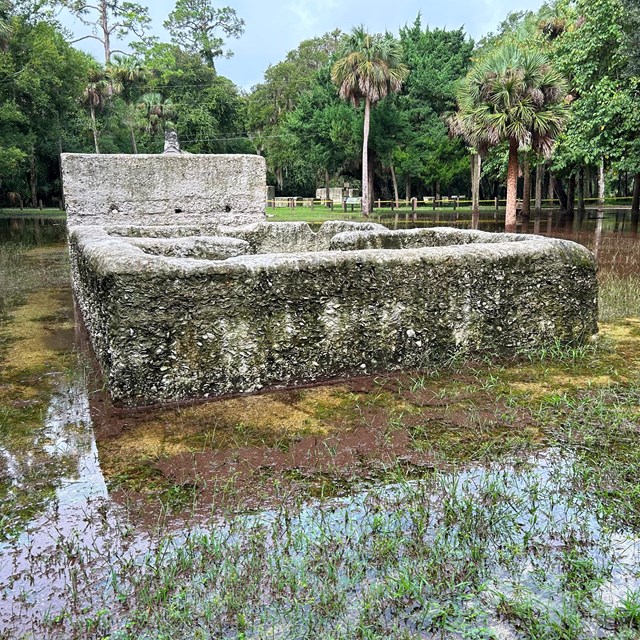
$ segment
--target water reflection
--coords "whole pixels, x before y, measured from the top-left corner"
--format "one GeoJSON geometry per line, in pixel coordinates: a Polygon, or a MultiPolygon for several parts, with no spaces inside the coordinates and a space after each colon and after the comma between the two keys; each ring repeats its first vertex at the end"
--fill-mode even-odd
{"type": "MultiPolygon", "coordinates": [[[[99,464],[97,447],[90,415],[87,385],[79,361],[68,374],[55,374],[53,389],[40,429],[12,440],[5,433],[0,439],[0,480],[4,485],[1,519],[4,535],[15,539],[0,544],[0,628],[14,628],[16,612],[24,608],[39,612],[51,604],[54,591],[63,591],[68,576],[61,574],[55,580],[42,565],[37,591],[32,589],[34,554],[45,559],[47,550],[75,536],[82,542],[92,543],[107,568],[111,539],[101,527],[104,523],[104,505],[109,502],[107,487],[99,464]],[[31,594],[19,604],[15,595],[22,592],[31,594]]],[[[543,213],[520,225],[518,231],[574,240],[593,250],[602,270],[627,274],[640,272],[640,253],[636,239],[637,221],[633,224],[628,210],[589,210],[583,215],[568,216],[560,212],[543,213]]],[[[574,496],[562,494],[563,487],[569,487],[575,461],[556,457],[543,457],[529,461],[529,470],[510,468],[471,469],[457,476],[442,476],[444,485],[451,486],[454,479],[464,487],[472,504],[486,480],[506,482],[516,503],[528,504],[534,490],[552,500],[559,495],[563,498],[549,507],[550,520],[540,523],[540,538],[546,543],[550,530],[560,534],[575,515],[574,496]]],[[[635,535],[608,532],[605,548],[603,530],[587,504],[579,516],[588,520],[577,524],[594,539],[593,551],[618,558],[610,580],[603,582],[602,597],[615,604],[631,589],[638,586],[635,574],[627,568],[637,567],[640,543],[635,535]]],[[[473,216],[467,213],[442,211],[428,212],[420,211],[414,216],[393,214],[376,218],[394,229],[436,225],[501,232],[501,223],[496,212],[486,212],[473,216]]],[[[62,221],[0,220],[0,241],[10,241],[35,246],[59,245],[65,242],[66,229],[62,221]]],[[[355,522],[354,538],[363,531],[363,506],[370,497],[364,493],[350,498],[340,505],[334,503],[338,522],[355,522]]],[[[524,566],[517,574],[536,595],[546,586],[531,583],[537,575],[524,566]]],[[[558,571],[559,555],[550,555],[544,570],[547,577],[558,571]]],[[[389,518],[399,513],[392,489],[380,499],[390,501],[389,518]]],[[[524,507],[518,513],[517,526],[521,528],[527,512],[524,507]]],[[[498,572],[492,578],[506,590],[504,575],[498,572]]],[[[313,505],[305,512],[311,518],[317,518],[317,508],[313,505]]],[[[59,607],[65,608],[64,596],[57,594],[59,607]]],[[[308,533],[310,529],[302,517],[301,526],[308,533]]],[[[139,542],[136,552],[144,548],[144,542],[139,542]]]]}
{"type": "Polygon", "coordinates": [[[0,218],[0,243],[10,242],[17,243],[29,246],[46,246],[64,244],[66,241],[66,221],[62,219],[40,218],[0,218]]]}
{"type": "Polygon", "coordinates": [[[15,535],[30,536],[41,528],[43,515],[53,505],[66,524],[73,526],[79,512],[88,499],[107,496],[107,487],[99,466],[97,448],[90,415],[87,390],[85,382],[63,378],[57,382],[41,427],[24,432],[20,425],[7,420],[4,425],[0,448],[3,463],[0,478],[3,495],[1,512],[3,525],[1,539],[12,539],[15,535]]]}

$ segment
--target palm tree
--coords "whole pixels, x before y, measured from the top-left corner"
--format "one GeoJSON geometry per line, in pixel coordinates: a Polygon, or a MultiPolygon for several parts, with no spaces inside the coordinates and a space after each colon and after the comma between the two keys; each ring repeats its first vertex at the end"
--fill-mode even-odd
{"type": "Polygon", "coordinates": [[[2,48],[6,48],[12,34],[11,18],[13,10],[13,3],[9,0],[0,0],[0,45],[2,48]]]}
{"type": "Polygon", "coordinates": [[[350,100],[357,109],[363,99],[365,104],[362,161],[362,210],[364,215],[368,215],[371,211],[372,200],[369,179],[368,139],[369,135],[371,107],[390,93],[399,92],[410,70],[401,62],[402,54],[400,43],[389,34],[370,34],[361,26],[353,29],[345,44],[342,57],[332,66],[332,80],[338,86],[341,99],[350,100]]]}
{"type": "Polygon", "coordinates": [[[88,81],[83,92],[83,101],[89,106],[91,121],[91,126],[96,154],[100,154],[98,139],[98,135],[96,115],[96,110],[102,108],[110,90],[110,86],[104,75],[103,71],[98,67],[92,67],[89,71],[88,81]]]}
{"type": "Polygon", "coordinates": [[[107,72],[114,89],[114,93],[121,94],[127,102],[130,102],[133,93],[139,91],[141,87],[145,85],[151,76],[151,70],[133,56],[114,54],[112,58],[112,62],[107,66],[107,72]]]}
{"type": "Polygon", "coordinates": [[[550,155],[554,140],[563,129],[568,117],[567,84],[562,75],[554,70],[547,58],[542,52],[528,49],[520,43],[515,42],[498,46],[485,57],[476,62],[462,82],[458,91],[458,111],[452,118],[452,129],[464,137],[471,146],[481,152],[504,141],[509,142],[509,156],[507,178],[507,199],[505,225],[506,231],[514,231],[516,226],[516,213],[518,166],[518,149],[528,147],[546,156],[550,155]]]}
{"type": "Polygon", "coordinates": [[[139,126],[139,111],[133,100],[133,94],[139,94],[140,89],[149,81],[152,72],[133,56],[114,54],[112,58],[112,62],[108,65],[107,70],[111,85],[112,92],[120,94],[125,103],[122,112],[122,122],[129,131],[133,153],[138,154],[135,131],[139,126]]]}
{"type": "Polygon", "coordinates": [[[140,106],[144,111],[147,122],[147,131],[151,134],[155,134],[159,131],[164,131],[165,128],[174,126],[170,119],[175,116],[176,112],[174,103],[169,99],[164,100],[160,93],[154,92],[145,94],[140,99],[140,106]]]}

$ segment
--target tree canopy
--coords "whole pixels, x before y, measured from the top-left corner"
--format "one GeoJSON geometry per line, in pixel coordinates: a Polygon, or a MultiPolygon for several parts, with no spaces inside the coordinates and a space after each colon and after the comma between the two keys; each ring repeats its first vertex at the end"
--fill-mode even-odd
{"type": "Polygon", "coordinates": [[[33,202],[60,198],[58,153],[62,151],[139,153],[162,151],[164,126],[174,126],[186,151],[205,153],[256,152],[266,157],[269,181],[284,195],[314,195],[317,189],[348,185],[362,190],[367,206],[375,198],[399,200],[401,184],[406,198],[472,193],[504,197],[507,172],[518,164],[517,188],[525,193],[532,167],[564,205],[571,207],[573,192],[628,195],[635,184],[640,188],[640,57],[638,44],[639,0],[549,0],[537,10],[511,13],[476,45],[461,29],[430,28],[419,15],[394,34],[370,34],[363,26],[346,35],[339,29],[305,40],[265,70],[263,80],[246,92],[216,72],[215,61],[228,54],[228,42],[242,36],[245,24],[234,8],[205,0],[177,0],[166,20],[170,42],[150,37],[151,18],[144,2],[67,0],[31,1],[0,2],[0,190],[33,202]],[[516,52],[525,61],[556,75],[554,81],[506,72],[505,52],[516,52]],[[69,35],[56,21],[54,9],[64,6],[80,19],[87,31],[69,35]],[[101,43],[104,53],[99,61],[77,50],[72,43],[91,38],[101,43]],[[451,121],[464,136],[450,136],[451,121]],[[482,163],[471,160],[476,151],[483,151],[482,163]],[[460,118],[452,120],[459,96],[460,118]],[[471,81],[474,73],[480,73],[476,89],[471,81]],[[511,139],[519,147],[510,157],[511,139]]]}

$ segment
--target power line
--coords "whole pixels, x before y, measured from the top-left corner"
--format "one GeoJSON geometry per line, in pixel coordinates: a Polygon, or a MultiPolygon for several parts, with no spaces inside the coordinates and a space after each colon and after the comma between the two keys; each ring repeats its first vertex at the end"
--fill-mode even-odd
{"type": "MultiPolygon", "coordinates": [[[[206,142],[239,140],[272,139],[287,137],[291,134],[277,134],[265,136],[261,135],[253,135],[245,134],[231,137],[215,137],[192,139],[180,139],[180,143],[206,142]]],[[[300,135],[295,137],[301,137],[300,135]]]]}

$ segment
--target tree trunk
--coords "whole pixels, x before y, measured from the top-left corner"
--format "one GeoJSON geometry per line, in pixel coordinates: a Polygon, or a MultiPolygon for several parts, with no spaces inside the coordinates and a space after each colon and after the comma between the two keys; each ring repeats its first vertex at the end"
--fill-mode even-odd
{"type": "Polygon", "coordinates": [[[599,216],[597,219],[596,224],[594,238],[593,252],[594,256],[597,260],[601,245],[603,224],[603,216],[599,216]]]}
{"type": "Polygon", "coordinates": [[[110,34],[108,16],[108,4],[107,0],[100,0],[100,25],[103,32],[103,41],[105,60],[105,65],[109,65],[111,56],[110,41],[110,34]]]}
{"type": "Polygon", "coordinates": [[[598,206],[603,206],[605,203],[605,181],[604,160],[603,156],[600,161],[598,173],[598,206]]]}
{"type": "Polygon", "coordinates": [[[373,154],[369,154],[368,165],[368,179],[369,195],[368,212],[371,213],[373,212],[374,195],[374,188],[375,168],[376,160],[373,154]]]}
{"type": "Polygon", "coordinates": [[[637,234],[638,228],[638,223],[640,216],[640,172],[637,172],[634,177],[633,194],[632,198],[631,213],[631,221],[632,231],[637,234]]]}
{"type": "Polygon", "coordinates": [[[396,209],[400,208],[399,207],[399,197],[398,188],[395,170],[393,164],[391,164],[390,169],[392,180],[394,192],[395,204],[396,209]]]}
{"type": "Polygon", "coordinates": [[[516,228],[517,202],[518,161],[518,140],[511,138],[509,144],[509,154],[507,178],[507,193],[505,219],[505,231],[509,233],[515,232],[516,228]]]}
{"type": "Polygon", "coordinates": [[[438,202],[441,200],[440,187],[440,182],[441,181],[437,180],[434,185],[434,197],[436,202],[438,202]]]}
{"type": "Polygon", "coordinates": [[[325,171],[325,205],[327,204],[330,199],[331,194],[330,193],[330,177],[329,172],[326,168],[325,171]]]}
{"type": "Polygon", "coordinates": [[[561,208],[565,213],[567,210],[568,197],[561,180],[554,178],[554,189],[561,208]]]}
{"type": "Polygon", "coordinates": [[[566,205],[567,214],[572,218],[573,218],[575,207],[576,177],[575,174],[572,174],[569,179],[568,185],[567,198],[567,207],[566,205]]]}
{"type": "Polygon", "coordinates": [[[542,203],[543,175],[543,166],[539,164],[536,166],[535,189],[535,202],[534,206],[536,215],[541,213],[542,203]]]}
{"type": "Polygon", "coordinates": [[[524,219],[529,220],[531,209],[531,176],[530,163],[528,154],[525,154],[523,165],[523,197],[522,214],[524,219]]]}
{"type": "Polygon", "coordinates": [[[555,178],[551,172],[549,172],[548,196],[548,200],[550,200],[550,203],[552,207],[553,207],[555,195],[555,178]]]}
{"type": "Polygon", "coordinates": [[[31,204],[34,209],[38,206],[37,193],[37,179],[36,166],[35,149],[33,145],[31,148],[30,160],[29,177],[30,194],[31,204]]]}
{"type": "Polygon", "coordinates": [[[369,162],[368,151],[368,143],[370,124],[370,120],[371,102],[368,96],[365,100],[364,125],[363,138],[362,161],[362,214],[367,218],[371,211],[370,206],[369,162]]]}
{"type": "Polygon", "coordinates": [[[472,213],[479,213],[480,209],[480,190],[481,164],[482,160],[481,155],[476,153],[471,156],[472,182],[472,213]]]}
{"type": "Polygon", "coordinates": [[[578,208],[578,212],[579,216],[583,216],[585,212],[585,204],[584,200],[585,184],[584,167],[580,167],[578,174],[577,192],[578,208]]]}
{"type": "Polygon", "coordinates": [[[133,129],[134,128],[130,128],[130,135],[133,153],[134,154],[138,154],[137,144],[136,142],[135,133],[133,129]]]}
{"type": "Polygon", "coordinates": [[[96,118],[95,113],[95,108],[92,103],[90,106],[90,112],[92,125],[92,129],[94,141],[95,151],[96,154],[100,154],[100,151],[98,141],[98,135],[96,118]]]}
{"type": "Polygon", "coordinates": [[[62,158],[61,158],[63,150],[61,137],[59,135],[58,140],[58,164],[59,178],[61,187],[60,202],[60,206],[61,210],[64,210],[64,195],[62,191],[63,180],[62,165],[62,158]]]}
{"type": "Polygon", "coordinates": [[[408,207],[411,197],[411,176],[406,176],[405,179],[405,195],[406,203],[405,203],[408,207]]]}

